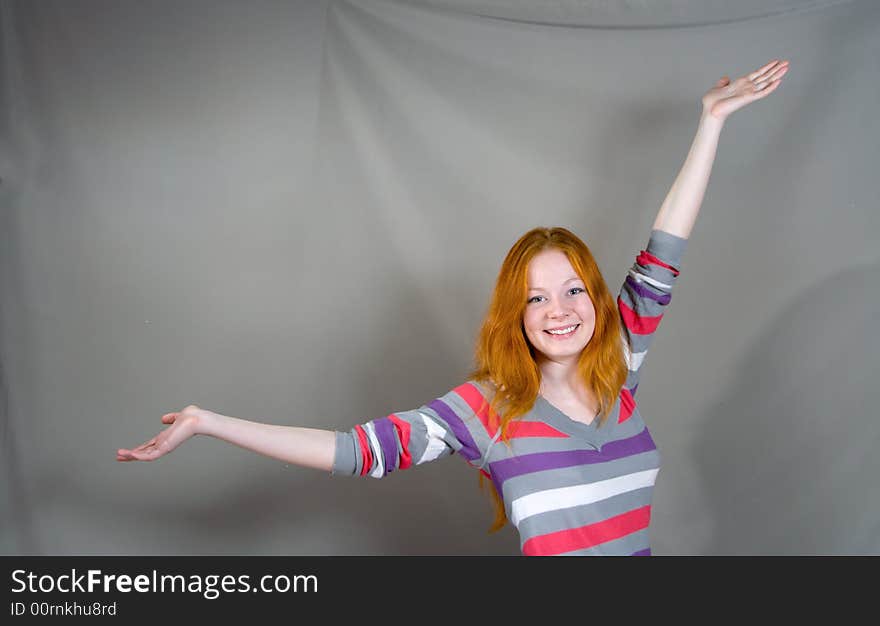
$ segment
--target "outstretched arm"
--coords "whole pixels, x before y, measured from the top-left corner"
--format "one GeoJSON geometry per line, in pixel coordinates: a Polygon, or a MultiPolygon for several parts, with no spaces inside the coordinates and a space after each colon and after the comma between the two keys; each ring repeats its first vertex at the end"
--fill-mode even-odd
{"type": "Polygon", "coordinates": [[[696,135],[684,164],[661,207],[652,228],[664,231],[685,239],[689,237],[702,203],[714,161],[721,130],[726,119],[730,114],[748,104],[769,95],[778,87],[789,66],[788,61],[774,60],[756,71],[741,77],[731,83],[727,76],[721,78],[702,98],[703,110],[696,135]]]}
{"type": "Polygon", "coordinates": [[[331,472],[336,444],[335,431],[308,428],[274,425],[250,421],[215,413],[201,408],[196,405],[190,405],[181,411],[167,414],[162,417],[162,422],[171,426],[135,449],[118,449],[117,461],[153,461],[172,451],[193,435],[209,435],[263,455],[288,463],[331,472]]]}

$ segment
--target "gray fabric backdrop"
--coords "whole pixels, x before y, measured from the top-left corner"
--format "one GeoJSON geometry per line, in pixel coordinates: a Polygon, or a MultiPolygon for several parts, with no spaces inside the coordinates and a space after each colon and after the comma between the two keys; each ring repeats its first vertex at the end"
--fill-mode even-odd
{"type": "Polygon", "coordinates": [[[0,268],[2,272],[0,552],[16,554],[518,554],[515,531],[486,535],[492,512],[472,470],[456,456],[381,480],[345,478],[285,465],[213,439],[199,438],[154,464],[118,464],[114,450],[138,444],[160,430],[160,415],[192,403],[246,419],[341,430],[396,410],[414,408],[459,384],[471,366],[473,341],[503,256],[518,236],[535,225],[566,225],[586,239],[616,293],[694,139],[702,94],[724,73],[736,78],[774,58],[790,58],[792,70],[774,95],[734,114],[723,131],[715,168],[668,313],[647,362],[638,400],[664,458],[654,496],[652,535],[654,554],[880,554],[880,441],[878,367],[880,216],[871,180],[878,175],[880,3],[873,1],[631,2],[369,1],[293,2],[0,0],[2,46],[0,132],[0,268]]]}

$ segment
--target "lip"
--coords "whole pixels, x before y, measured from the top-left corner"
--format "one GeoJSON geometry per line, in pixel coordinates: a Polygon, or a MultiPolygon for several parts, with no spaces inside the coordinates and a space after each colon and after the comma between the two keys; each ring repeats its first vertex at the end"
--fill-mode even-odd
{"type": "Polygon", "coordinates": [[[565,340],[574,336],[578,331],[582,323],[576,323],[574,330],[567,334],[563,335],[557,335],[547,332],[550,330],[561,330],[573,326],[571,324],[557,328],[544,330],[550,337],[556,340],[565,340]]]}
{"type": "Polygon", "coordinates": [[[580,323],[569,323],[565,325],[563,325],[558,327],[545,329],[547,331],[553,331],[562,330],[570,327],[574,325],[580,325],[580,323]]]}

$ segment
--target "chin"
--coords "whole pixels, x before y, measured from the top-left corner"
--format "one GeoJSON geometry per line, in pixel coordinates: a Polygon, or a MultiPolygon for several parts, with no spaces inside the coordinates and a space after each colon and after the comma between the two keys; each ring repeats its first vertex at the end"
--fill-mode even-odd
{"type": "Polygon", "coordinates": [[[585,345],[562,350],[558,348],[554,350],[537,350],[538,353],[545,358],[553,360],[564,359],[562,358],[578,357],[583,351],[586,346],[586,343],[585,345]]]}

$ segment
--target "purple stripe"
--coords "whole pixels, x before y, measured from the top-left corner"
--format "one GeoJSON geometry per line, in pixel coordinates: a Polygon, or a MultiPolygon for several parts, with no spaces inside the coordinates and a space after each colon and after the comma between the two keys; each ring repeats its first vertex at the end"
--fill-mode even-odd
{"type": "Polygon", "coordinates": [[[633,552],[631,556],[651,556],[651,552],[650,548],[646,548],[648,549],[641,550],[634,553],[633,552]]]}
{"type": "Polygon", "coordinates": [[[657,449],[655,444],[646,426],[639,434],[629,438],[613,441],[607,443],[603,446],[601,454],[608,460],[614,460],[657,449]]]}
{"type": "MultiPolygon", "coordinates": [[[[503,490],[501,481],[494,475],[496,474],[490,472],[490,476],[497,493],[500,498],[504,501],[503,490]]],[[[489,469],[491,470],[491,466],[489,469]]]]}
{"type": "Polygon", "coordinates": [[[435,399],[427,405],[435,411],[449,426],[458,440],[463,446],[459,451],[462,456],[469,461],[480,458],[480,454],[477,446],[473,440],[469,431],[463,422],[453,410],[444,402],[440,399],[435,399]]]}
{"type": "Polygon", "coordinates": [[[397,467],[398,452],[397,439],[394,425],[388,417],[373,420],[374,429],[379,442],[384,462],[384,476],[393,471],[397,467]]]}
{"type": "Polygon", "coordinates": [[[653,300],[662,305],[667,305],[671,300],[671,294],[664,294],[658,295],[643,285],[639,283],[631,276],[627,275],[625,281],[636,294],[643,298],[648,298],[653,300]]]}
{"type": "Polygon", "coordinates": [[[488,464],[496,486],[515,476],[536,472],[575,466],[606,462],[657,449],[646,427],[637,435],[626,439],[610,442],[604,445],[602,451],[585,450],[539,453],[517,456],[488,464]]]}

